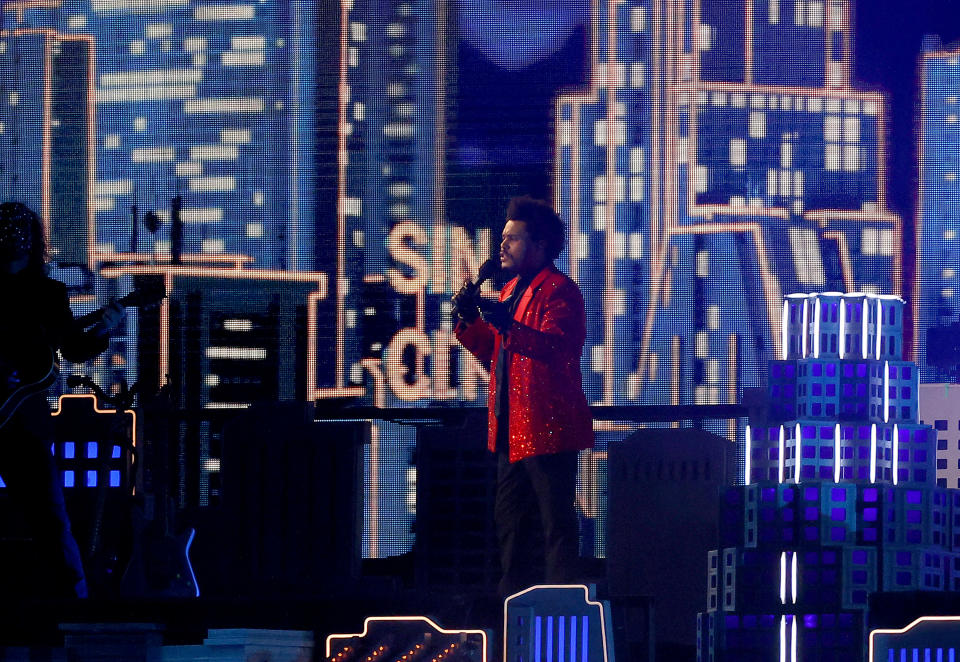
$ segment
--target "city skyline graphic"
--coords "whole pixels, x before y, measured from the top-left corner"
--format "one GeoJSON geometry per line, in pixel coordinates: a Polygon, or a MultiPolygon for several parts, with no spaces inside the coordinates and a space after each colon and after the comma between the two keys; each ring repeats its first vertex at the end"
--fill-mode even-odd
{"type": "MultiPolygon", "coordinates": [[[[496,249],[506,198],[528,192],[552,200],[568,227],[568,245],[557,264],[580,284],[587,304],[588,338],[582,362],[587,397],[595,405],[740,403],[745,389],[763,386],[768,362],[782,358],[783,297],[797,293],[834,292],[913,296],[913,333],[922,347],[926,327],[956,321],[948,244],[957,224],[945,216],[953,189],[945,166],[960,150],[956,141],[923,142],[951,133],[952,73],[926,75],[934,89],[923,107],[917,222],[909,225],[888,205],[890,146],[887,92],[857,83],[854,67],[852,0],[661,0],[576,2],[536,17],[502,3],[397,0],[218,2],[175,0],[20,1],[3,3],[0,114],[0,192],[40,210],[48,231],[54,275],[68,283],[75,313],[87,312],[144,281],[161,280],[171,295],[155,313],[133,311],[101,361],[64,372],[90,374],[106,386],[178,378],[178,403],[226,414],[261,400],[356,398],[380,406],[483,405],[488,375],[453,339],[450,297],[496,249]],[[908,261],[904,227],[916,232],[916,269],[908,261]],[[551,33],[537,39],[537,20],[551,33]]],[[[393,527],[376,538],[410,540],[410,434],[384,426],[367,453],[368,497],[377,502],[372,527],[393,527]]],[[[601,445],[583,461],[585,513],[601,513],[605,445],[636,426],[601,423],[601,445]]],[[[217,436],[203,428],[203,483],[216,485],[217,436]]],[[[709,429],[742,443],[743,422],[707,422],[709,429]]],[[[948,48],[924,54],[924,62],[952,67],[957,55],[948,48]]]]}

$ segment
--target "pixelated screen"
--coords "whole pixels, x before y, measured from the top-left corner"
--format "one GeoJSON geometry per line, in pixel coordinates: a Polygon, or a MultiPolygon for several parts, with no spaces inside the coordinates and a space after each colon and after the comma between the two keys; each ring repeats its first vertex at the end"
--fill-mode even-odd
{"type": "MultiPolygon", "coordinates": [[[[921,121],[937,163],[920,171],[924,197],[906,191],[909,112],[890,119],[891,86],[857,79],[853,3],[825,0],[571,1],[453,0],[192,1],[184,0],[5,1],[0,50],[0,195],[29,203],[46,221],[52,275],[68,284],[78,314],[151,279],[164,281],[170,298],[157,310],[132,311],[101,360],[63,371],[91,373],[105,387],[125,382],[170,383],[182,408],[205,412],[192,435],[195,488],[182,490],[181,505],[215,506],[219,497],[217,421],[257,401],[350,399],[383,407],[485,406],[488,372],[459,346],[452,333],[450,296],[497,250],[506,207],[512,196],[525,194],[551,201],[567,226],[569,240],[556,264],[579,283],[587,303],[587,339],[581,364],[588,401],[597,405],[738,403],[748,388],[764,385],[766,362],[779,356],[781,298],[795,292],[864,291],[911,296],[917,283],[917,330],[955,318],[952,286],[956,219],[937,210],[952,206],[957,56],[934,42],[905,45],[907,80],[894,107],[911,107],[916,65],[923,53],[932,67],[923,88],[937,112],[921,121]],[[937,255],[930,272],[912,266],[923,250],[937,255]],[[891,125],[899,132],[900,149],[890,145],[891,125]]],[[[365,556],[391,556],[411,549],[416,508],[413,428],[382,423],[367,448],[365,556]]],[[[604,449],[638,429],[634,422],[597,420],[598,445],[580,464],[586,552],[603,556],[604,449]]],[[[739,442],[740,422],[702,422],[705,428],[739,442]]],[[[483,291],[491,297],[506,279],[498,275],[483,291]]]]}

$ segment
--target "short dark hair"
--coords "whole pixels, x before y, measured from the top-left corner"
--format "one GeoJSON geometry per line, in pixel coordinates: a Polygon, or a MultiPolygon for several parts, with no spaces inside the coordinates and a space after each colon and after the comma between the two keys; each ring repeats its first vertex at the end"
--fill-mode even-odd
{"type": "Polygon", "coordinates": [[[547,256],[551,262],[557,258],[565,245],[565,226],[550,204],[543,200],[533,198],[527,195],[512,198],[509,203],[506,216],[507,220],[524,222],[528,233],[534,241],[544,240],[546,242],[547,256]]]}

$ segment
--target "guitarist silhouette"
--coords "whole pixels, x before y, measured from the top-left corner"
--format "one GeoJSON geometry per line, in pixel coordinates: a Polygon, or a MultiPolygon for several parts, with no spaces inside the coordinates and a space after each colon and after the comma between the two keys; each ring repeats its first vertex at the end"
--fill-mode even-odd
{"type": "MultiPolygon", "coordinates": [[[[14,202],[0,203],[0,302],[5,312],[0,332],[0,400],[7,401],[9,395],[30,384],[43,382],[43,377],[56,367],[50,362],[58,350],[67,360],[78,362],[89,360],[107,348],[109,332],[117,327],[124,315],[122,307],[114,304],[105,308],[99,321],[87,330],[74,323],[65,285],[47,276],[45,234],[39,217],[25,205],[14,202]]],[[[60,475],[50,451],[53,435],[53,426],[44,390],[40,388],[23,398],[0,426],[0,472],[13,506],[24,513],[24,520],[29,523],[35,548],[36,578],[32,586],[32,597],[86,597],[86,587],[80,553],[65,509],[60,475]]]]}

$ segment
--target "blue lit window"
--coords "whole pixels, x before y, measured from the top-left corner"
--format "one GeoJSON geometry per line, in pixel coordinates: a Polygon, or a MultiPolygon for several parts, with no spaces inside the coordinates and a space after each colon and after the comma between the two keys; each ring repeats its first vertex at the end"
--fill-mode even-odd
{"type": "Polygon", "coordinates": [[[119,459],[121,456],[121,449],[119,445],[114,445],[112,448],[112,453],[111,455],[113,459],[119,459]]]}
{"type": "Polygon", "coordinates": [[[89,441],[91,442],[87,442],[86,449],[86,454],[87,458],[94,459],[98,457],[98,443],[94,441],[89,441]]]}
{"type": "Polygon", "coordinates": [[[97,487],[97,470],[87,470],[86,475],[86,483],[87,487],[97,487]]]}
{"type": "Polygon", "coordinates": [[[73,470],[65,470],[63,473],[64,487],[70,488],[75,486],[75,474],[73,470]]]}
{"type": "Polygon", "coordinates": [[[111,470],[109,476],[109,486],[115,488],[120,486],[120,470],[111,470]]]}
{"type": "Polygon", "coordinates": [[[72,441],[66,441],[63,445],[63,457],[67,459],[73,459],[75,456],[75,443],[72,441]]]}

